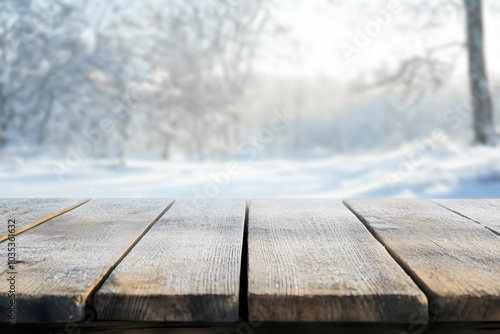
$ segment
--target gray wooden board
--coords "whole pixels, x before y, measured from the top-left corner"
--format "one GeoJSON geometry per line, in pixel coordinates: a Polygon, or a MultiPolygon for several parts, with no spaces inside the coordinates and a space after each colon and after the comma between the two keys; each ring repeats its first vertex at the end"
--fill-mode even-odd
{"type": "Polygon", "coordinates": [[[242,247],[246,206],[246,200],[178,200],[172,207],[153,227],[112,273],[95,295],[95,306],[99,319],[139,321],[236,321],[238,317],[238,308],[242,247]]]}
{"type": "MultiPolygon", "coordinates": [[[[15,244],[17,261],[21,261],[15,267],[16,274],[15,287],[16,323],[81,321],[84,316],[86,301],[89,295],[136,241],[167,208],[173,201],[165,199],[96,199],[16,237],[15,244]]],[[[10,285],[6,278],[8,274],[6,266],[0,266],[0,308],[5,310],[12,300],[9,296],[10,285]]],[[[1,247],[0,252],[1,263],[7,263],[7,248],[1,247]]],[[[0,312],[0,322],[10,322],[6,312],[0,312]]]]}
{"type": "Polygon", "coordinates": [[[0,242],[7,240],[9,233],[7,229],[9,220],[15,220],[15,232],[19,234],[30,228],[45,222],[59,215],[71,210],[88,201],[89,200],[83,199],[43,198],[36,198],[30,199],[24,198],[22,199],[19,198],[15,199],[0,199],[0,222],[2,229],[0,232],[0,242]]]}
{"type": "Polygon", "coordinates": [[[500,234],[500,199],[444,199],[442,200],[433,200],[438,204],[479,223],[498,234],[500,234]]]}
{"type": "Polygon", "coordinates": [[[492,232],[480,225],[450,211],[428,200],[404,199],[354,199],[344,201],[365,223],[398,261],[412,276],[425,291],[429,299],[430,312],[436,321],[500,321],[500,238],[492,232]]]}
{"type": "Polygon", "coordinates": [[[248,289],[249,317],[251,321],[295,322],[377,322],[410,323],[412,319],[427,320],[427,301],[425,296],[410,278],[355,216],[339,200],[285,199],[250,200],[248,230],[248,289]]]}

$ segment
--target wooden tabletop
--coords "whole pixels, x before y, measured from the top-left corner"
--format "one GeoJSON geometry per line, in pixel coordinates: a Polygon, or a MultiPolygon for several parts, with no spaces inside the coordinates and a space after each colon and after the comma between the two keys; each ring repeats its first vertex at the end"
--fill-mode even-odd
{"type": "Polygon", "coordinates": [[[206,200],[190,199],[0,199],[0,332],[12,329],[11,323],[28,331],[35,326],[60,326],[64,324],[87,327],[138,326],[148,324],[148,328],[192,326],[218,332],[213,328],[226,328],[221,332],[264,332],[270,326],[319,326],[323,328],[370,328],[371,332],[420,333],[439,327],[443,333],[448,326],[465,326],[472,330],[488,328],[490,333],[500,329],[500,200],[346,199],[258,199],[252,200],[230,199],[206,200]]]}

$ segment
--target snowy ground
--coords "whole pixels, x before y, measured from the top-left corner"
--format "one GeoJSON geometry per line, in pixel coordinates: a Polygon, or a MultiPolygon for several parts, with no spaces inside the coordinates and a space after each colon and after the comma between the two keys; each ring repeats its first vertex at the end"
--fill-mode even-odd
{"type": "Polygon", "coordinates": [[[500,198],[500,148],[466,148],[449,145],[428,150],[409,145],[401,149],[390,153],[358,156],[338,156],[324,159],[235,161],[229,170],[226,162],[213,162],[207,163],[136,160],[129,161],[126,166],[118,166],[100,161],[84,161],[58,176],[53,161],[46,159],[35,159],[5,158],[0,165],[0,197],[206,197],[210,198],[223,197],[253,198],[264,197],[375,197],[474,198],[500,198]],[[214,182],[215,174],[219,177],[218,183],[214,182]]]}

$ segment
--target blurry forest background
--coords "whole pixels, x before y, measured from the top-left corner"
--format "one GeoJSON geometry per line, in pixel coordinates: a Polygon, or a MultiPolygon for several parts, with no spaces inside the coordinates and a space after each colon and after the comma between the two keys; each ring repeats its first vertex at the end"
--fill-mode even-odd
{"type": "Polygon", "coordinates": [[[500,192],[500,165],[495,128],[500,129],[500,61],[500,45],[494,38],[500,27],[500,3],[493,0],[391,0],[387,1],[297,0],[142,0],[5,0],[0,3],[0,174],[3,196],[120,196],[193,195],[193,191],[208,196],[367,196],[496,197],[500,192]],[[225,182],[226,162],[239,160],[246,171],[225,182]],[[481,91],[471,95],[471,84],[481,91]],[[484,40],[484,57],[479,53],[484,40]],[[479,13],[482,22],[473,22],[479,13]]]}

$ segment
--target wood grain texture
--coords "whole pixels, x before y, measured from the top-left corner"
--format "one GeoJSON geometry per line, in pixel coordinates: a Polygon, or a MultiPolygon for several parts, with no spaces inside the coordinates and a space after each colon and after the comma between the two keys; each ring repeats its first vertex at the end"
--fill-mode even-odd
{"type": "Polygon", "coordinates": [[[246,204],[246,200],[222,200],[208,201],[178,200],[168,212],[155,225],[113,272],[95,295],[95,304],[99,319],[139,321],[236,321],[238,317],[238,306],[242,247],[246,204]]]}
{"type": "Polygon", "coordinates": [[[0,232],[0,243],[8,239],[7,225],[9,220],[15,220],[16,231],[15,235],[18,235],[28,230],[77,207],[89,201],[88,199],[39,198],[32,199],[0,199],[0,216],[2,229],[0,232]]]}
{"type": "MultiPolygon", "coordinates": [[[[249,317],[251,321],[286,322],[377,322],[410,323],[412,317],[427,309],[427,301],[425,296],[408,276],[363,225],[339,200],[274,199],[250,201],[248,229],[248,261],[249,317]]],[[[428,312],[424,311],[419,320],[426,322],[428,312]]]]}
{"type": "MultiPolygon", "coordinates": [[[[79,321],[83,319],[85,304],[89,295],[130,248],[167,208],[173,200],[159,199],[95,199],[80,207],[54,219],[48,224],[43,224],[16,237],[16,246],[17,260],[21,262],[16,265],[17,276],[16,287],[17,323],[56,322],[64,322],[79,321]]],[[[0,308],[5,309],[11,300],[8,298],[9,284],[5,278],[7,266],[0,266],[0,308]]],[[[1,247],[0,252],[1,262],[6,263],[6,248],[1,247]]],[[[0,312],[0,322],[8,322],[7,312],[0,312]]]]}
{"type": "Polygon", "coordinates": [[[484,227],[426,200],[398,199],[368,199],[366,200],[346,200],[345,202],[365,223],[398,261],[407,270],[426,293],[429,299],[429,311],[435,321],[500,321],[500,238],[484,227]]]}
{"type": "Polygon", "coordinates": [[[443,200],[435,200],[433,201],[452,211],[464,216],[481,224],[495,233],[500,235],[500,199],[445,199],[443,200]]]}

